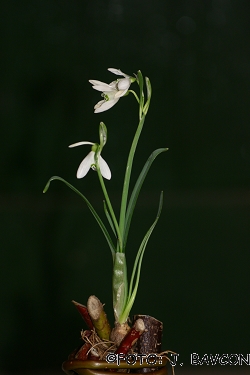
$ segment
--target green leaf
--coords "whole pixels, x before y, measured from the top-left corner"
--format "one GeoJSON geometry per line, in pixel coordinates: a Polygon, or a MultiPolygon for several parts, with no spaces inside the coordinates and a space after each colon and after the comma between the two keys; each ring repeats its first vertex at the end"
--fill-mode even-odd
{"type": "Polygon", "coordinates": [[[71,189],[81,197],[85,202],[96,220],[102,231],[107,241],[111,251],[113,259],[114,259],[115,253],[115,247],[109,234],[104,224],[99,216],[91,204],[85,196],[78,190],[72,185],[65,180],[58,176],[52,176],[48,181],[43,191],[44,194],[49,188],[51,181],[56,180],[62,181],[64,183],[71,189]]]}
{"type": "Polygon", "coordinates": [[[148,172],[152,164],[155,159],[159,154],[168,150],[168,148],[162,148],[155,150],[150,156],[146,162],[137,180],[131,195],[127,209],[126,214],[125,220],[124,239],[123,237],[124,243],[124,249],[126,246],[126,244],[130,226],[135,206],[142,186],[148,172]]]}
{"type": "Polygon", "coordinates": [[[161,192],[159,203],[158,211],[155,219],[153,223],[147,232],[143,239],[137,254],[133,268],[133,271],[131,277],[129,291],[126,305],[121,316],[120,321],[126,321],[127,318],[133,305],[137,292],[139,283],[141,267],[144,254],[148,241],[157,223],[161,213],[163,202],[163,192],[161,192]],[[134,287],[133,284],[135,275],[136,273],[136,278],[134,287]]]}

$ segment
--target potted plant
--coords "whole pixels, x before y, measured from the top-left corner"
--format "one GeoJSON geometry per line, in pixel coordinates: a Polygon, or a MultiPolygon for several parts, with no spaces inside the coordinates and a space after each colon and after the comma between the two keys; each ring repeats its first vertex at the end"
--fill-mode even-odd
{"type": "Polygon", "coordinates": [[[167,352],[161,352],[161,338],[163,326],[161,322],[154,318],[147,315],[136,315],[130,323],[129,315],[137,293],[143,257],[147,244],[160,216],[163,200],[163,195],[161,191],[157,215],[145,235],[136,254],[130,281],[127,279],[126,248],[131,221],[138,197],[145,178],[155,158],[169,149],[160,148],[152,152],[139,175],[130,195],[129,194],[130,180],[136,149],[150,105],[152,91],[149,78],[143,76],[139,70],[135,76],[127,75],[118,69],[108,68],[110,72],[120,77],[109,84],[94,80],[88,81],[93,85],[93,89],[101,92],[103,99],[94,106],[94,113],[100,113],[110,109],[122,98],[130,93],[134,95],[139,107],[139,120],[130,149],[128,156],[123,186],[119,220],[115,215],[104,180],[111,180],[111,170],[101,154],[108,138],[107,128],[102,121],[99,126],[99,143],[84,141],[75,143],[69,146],[70,148],[88,144],[91,149],[78,168],[77,175],[78,179],[85,177],[90,169],[96,171],[104,197],[104,209],[110,229],[104,223],[87,198],[72,185],[60,177],[56,176],[51,177],[44,188],[45,193],[48,189],[52,180],[60,180],[81,197],[87,205],[104,235],[112,254],[113,270],[112,288],[113,292],[113,306],[115,322],[112,330],[102,304],[96,296],[89,296],[86,306],[74,301],[76,307],[86,322],[88,329],[81,333],[83,341],[81,347],[75,350],[63,364],[63,370],[68,374],[92,374],[99,375],[105,372],[120,372],[121,368],[125,372],[146,372],[153,371],[160,374],[166,374],[167,352]],[[133,83],[137,83],[139,87],[139,94],[130,88],[133,83]]]}

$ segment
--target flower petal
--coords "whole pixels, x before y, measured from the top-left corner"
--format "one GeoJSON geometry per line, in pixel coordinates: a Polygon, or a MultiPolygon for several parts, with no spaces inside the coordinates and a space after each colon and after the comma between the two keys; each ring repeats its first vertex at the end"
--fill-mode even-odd
{"type": "Polygon", "coordinates": [[[97,103],[94,108],[96,110],[93,112],[98,113],[105,111],[109,109],[116,104],[119,99],[120,98],[115,98],[111,100],[106,101],[104,100],[103,100],[97,103]]]}
{"type": "Polygon", "coordinates": [[[101,155],[100,154],[98,162],[99,161],[100,170],[103,177],[109,180],[111,179],[111,172],[109,167],[105,160],[103,159],[101,155]]]}
{"type": "Polygon", "coordinates": [[[76,147],[82,145],[89,144],[90,145],[94,145],[94,143],[86,141],[81,141],[83,142],[78,142],[70,145],[67,147],[71,148],[76,147]]]}
{"type": "Polygon", "coordinates": [[[109,92],[114,91],[114,87],[111,86],[107,84],[102,84],[104,85],[96,85],[92,86],[92,88],[98,91],[105,92],[109,92]]]}
{"type": "Polygon", "coordinates": [[[97,80],[89,80],[89,82],[93,85],[92,88],[98,91],[103,91],[101,92],[107,91],[109,92],[115,90],[116,86],[116,81],[115,81],[110,84],[105,83],[97,80]]]}
{"type": "Polygon", "coordinates": [[[108,68],[108,70],[114,74],[119,75],[121,75],[125,77],[129,77],[130,76],[124,73],[119,69],[112,68],[108,68]]]}
{"type": "Polygon", "coordinates": [[[104,93],[103,91],[104,97],[108,97],[108,99],[105,99],[105,101],[112,100],[114,99],[116,94],[117,90],[109,92],[106,91],[104,93]]]}
{"type": "Polygon", "coordinates": [[[83,160],[80,165],[77,171],[77,178],[79,179],[84,177],[88,172],[92,164],[95,164],[94,155],[95,155],[94,151],[91,151],[83,160]]]}
{"type": "Polygon", "coordinates": [[[104,102],[105,104],[106,100],[102,100],[98,102],[94,107],[94,109],[97,109],[103,105],[104,102]]]}
{"type": "Polygon", "coordinates": [[[93,80],[89,80],[89,82],[93,85],[106,85],[106,83],[102,82],[103,81],[93,80]]]}
{"type": "Polygon", "coordinates": [[[126,90],[130,87],[131,83],[131,80],[129,78],[125,78],[123,79],[119,79],[117,85],[118,90],[126,90]]]}
{"type": "Polygon", "coordinates": [[[117,91],[117,81],[119,80],[114,80],[116,81],[113,81],[110,83],[109,84],[110,87],[113,87],[113,90],[116,91],[117,91]]]}
{"type": "Polygon", "coordinates": [[[114,97],[117,98],[119,98],[123,96],[127,93],[128,89],[124,90],[117,91],[114,97]]]}

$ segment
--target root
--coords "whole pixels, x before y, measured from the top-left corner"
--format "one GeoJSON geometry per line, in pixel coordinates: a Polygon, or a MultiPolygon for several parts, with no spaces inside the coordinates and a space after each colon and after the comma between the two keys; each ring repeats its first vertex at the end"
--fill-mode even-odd
{"type": "Polygon", "coordinates": [[[116,349],[116,345],[112,341],[108,340],[104,340],[100,339],[96,332],[93,330],[90,336],[86,335],[85,332],[87,331],[82,331],[81,334],[82,339],[91,346],[88,352],[88,354],[89,354],[95,357],[98,357],[98,359],[102,360],[106,358],[106,356],[109,352],[113,353],[116,349]]]}

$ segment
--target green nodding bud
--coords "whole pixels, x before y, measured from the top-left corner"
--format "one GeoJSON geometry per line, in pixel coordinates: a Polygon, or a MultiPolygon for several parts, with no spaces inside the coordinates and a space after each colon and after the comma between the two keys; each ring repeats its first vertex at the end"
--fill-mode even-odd
{"type": "Polygon", "coordinates": [[[102,149],[106,143],[107,141],[107,129],[104,123],[102,122],[100,122],[99,130],[100,144],[101,151],[102,149]]]}

